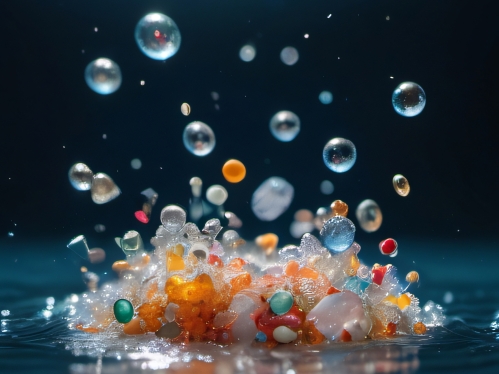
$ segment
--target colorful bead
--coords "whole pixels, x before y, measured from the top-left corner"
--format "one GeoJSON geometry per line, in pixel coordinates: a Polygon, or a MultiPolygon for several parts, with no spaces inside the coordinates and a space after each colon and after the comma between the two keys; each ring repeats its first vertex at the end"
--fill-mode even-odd
{"type": "Polygon", "coordinates": [[[120,323],[127,323],[131,321],[133,317],[134,313],[134,310],[132,305],[128,300],[124,299],[118,299],[114,304],[113,309],[116,320],[120,323]]]}
{"type": "Polygon", "coordinates": [[[290,292],[284,291],[279,291],[274,294],[269,301],[270,307],[273,312],[278,315],[282,315],[288,312],[291,308],[293,304],[293,296],[290,292]]]}
{"type": "Polygon", "coordinates": [[[379,245],[380,252],[384,255],[388,255],[392,257],[394,257],[397,253],[398,247],[398,243],[393,239],[391,237],[380,242],[379,245]]]}
{"type": "Polygon", "coordinates": [[[419,276],[418,272],[414,271],[410,271],[406,276],[406,281],[410,283],[414,283],[419,281],[419,276]]]}
{"type": "Polygon", "coordinates": [[[266,334],[260,331],[256,333],[255,340],[259,342],[265,342],[267,341],[267,337],[266,334]]]}
{"type": "Polygon", "coordinates": [[[231,183],[237,183],[241,181],[245,178],[246,174],[246,169],[243,163],[238,160],[232,159],[229,160],[223,165],[222,170],[223,175],[226,180],[231,183]]]}
{"type": "Polygon", "coordinates": [[[426,333],[427,329],[424,323],[420,322],[418,322],[414,324],[413,329],[414,333],[420,335],[422,335],[426,333]]]}
{"type": "Polygon", "coordinates": [[[280,343],[289,343],[297,339],[298,336],[296,332],[285,326],[280,326],[273,330],[273,336],[276,341],[280,343]]]}
{"type": "Polygon", "coordinates": [[[340,200],[335,200],[331,205],[331,212],[333,216],[341,216],[346,217],[348,213],[348,205],[344,202],[340,200]]]}

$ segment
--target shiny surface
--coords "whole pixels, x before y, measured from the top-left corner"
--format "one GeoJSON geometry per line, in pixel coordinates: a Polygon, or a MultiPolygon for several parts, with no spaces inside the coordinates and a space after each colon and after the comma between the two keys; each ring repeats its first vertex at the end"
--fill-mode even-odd
{"type": "Polygon", "coordinates": [[[108,175],[104,173],[98,173],[93,176],[93,181],[91,189],[91,196],[94,203],[99,204],[104,204],[118,197],[121,193],[120,189],[108,175]]]}
{"type": "Polygon", "coordinates": [[[140,50],[149,58],[157,60],[165,60],[176,54],[181,44],[181,37],[180,32],[175,22],[169,17],[160,13],[150,13],[142,18],[137,24],[135,28],[135,40],[140,50]]]}
{"type": "Polygon", "coordinates": [[[197,156],[205,156],[211,153],[216,144],[214,132],[207,124],[199,121],[194,121],[196,122],[192,122],[185,127],[183,134],[183,139],[184,145],[188,151],[197,156]]]}
{"type": "Polygon", "coordinates": [[[93,178],[93,173],[91,169],[87,165],[83,163],[75,163],[70,169],[68,173],[68,177],[71,184],[76,190],[83,191],[90,190],[92,184],[93,178]]]}
{"type": "Polygon", "coordinates": [[[333,138],[326,144],[323,150],[323,160],[326,166],[331,170],[337,173],[342,173],[347,171],[351,169],[355,163],[357,158],[357,152],[354,144],[350,140],[342,138],[333,138]]]}
{"type": "Polygon", "coordinates": [[[299,134],[301,125],[300,120],[296,114],[290,111],[285,110],[278,112],[271,118],[269,126],[272,134],[277,140],[284,142],[289,142],[296,138],[297,135],[299,134]]]}
{"type": "Polygon", "coordinates": [[[361,202],[358,206],[356,210],[356,217],[360,226],[364,231],[369,232],[374,232],[379,229],[381,225],[383,220],[383,216],[381,211],[377,203],[374,200],[368,199],[361,202]]]}
{"type": "Polygon", "coordinates": [[[403,82],[395,89],[392,95],[392,105],[396,112],[402,116],[407,117],[412,117],[416,116],[422,112],[426,104],[426,95],[421,86],[413,82],[403,82]]]}
{"type": "Polygon", "coordinates": [[[87,84],[93,91],[99,94],[104,95],[112,94],[120,88],[122,80],[121,70],[117,63],[107,58],[99,58],[89,63],[85,70],[84,77],[87,84]]]}

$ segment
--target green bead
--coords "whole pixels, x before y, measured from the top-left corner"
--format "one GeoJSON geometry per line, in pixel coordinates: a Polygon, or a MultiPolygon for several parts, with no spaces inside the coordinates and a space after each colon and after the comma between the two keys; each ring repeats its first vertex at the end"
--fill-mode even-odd
{"type": "Polygon", "coordinates": [[[121,323],[127,323],[131,321],[133,317],[134,313],[134,310],[132,305],[128,300],[124,299],[120,299],[115,302],[113,309],[114,309],[114,314],[117,321],[121,323]]]}
{"type": "Polygon", "coordinates": [[[293,304],[293,297],[291,293],[286,291],[278,291],[270,298],[269,302],[271,310],[276,314],[281,315],[287,313],[291,308],[293,304]]]}

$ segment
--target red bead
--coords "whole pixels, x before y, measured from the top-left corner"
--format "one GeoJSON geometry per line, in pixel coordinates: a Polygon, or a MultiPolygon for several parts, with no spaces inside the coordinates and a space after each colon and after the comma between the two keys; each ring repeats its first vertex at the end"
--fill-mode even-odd
{"type": "Polygon", "coordinates": [[[393,239],[391,237],[380,242],[379,247],[380,250],[383,255],[390,255],[394,254],[397,250],[398,246],[397,242],[393,239]]]}
{"type": "Polygon", "coordinates": [[[386,273],[388,269],[388,266],[382,266],[372,269],[372,282],[380,286],[386,273]]]}
{"type": "Polygon", "coordinates": [[[135,215],[136,219],[145,224],[149,222],[149,219],[145,213],[141,210],[137,211],[136,210],[135,215]]]}
{"type": "Polygon", "coordinates": [[[208,264],[213,265],[219,267],[223,267],[223,262],[220,258],[219,256],[212,254],[211,253],[208,257],[208,264]]]}

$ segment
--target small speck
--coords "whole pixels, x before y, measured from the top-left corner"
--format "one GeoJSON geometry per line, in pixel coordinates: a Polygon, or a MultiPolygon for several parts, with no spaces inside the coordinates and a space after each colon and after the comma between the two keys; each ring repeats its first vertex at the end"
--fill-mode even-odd
{"type": "Polygon", "coordinates": [[[220,108],[218,104],[215,104],[215,108],[216,110],[220,110],[220,108]]]}
{"type": "Polygon", "coordinates": [[[392,76],[390,76],[390,79],[394,79],[394,77],[392,76]]]}
{"type": "Polygon", "coordinates": [[[140,83],[141,86],[144,86],[145,85],[145,81],[143,80],[141,80],[140,83]]]}
{"type": "Polygon", "coordinates": [[[159,168],[162,170],[162,167],[159,168]]]}
{"type": "Polygon", "coordinates": [[[458,232],[460,232],[459,228],[457,231],[458,232]]]}
{"type": "Polygon", "coordinates": [[[15,236],[14,235],[14,233],[12,232],[8,232],[8,236],[11,237],[15,236]]]}
{"type": "Polygon", "coordinates": [[[82,50],[81,53],[84,54],[85,52],[85,50],[82,50]]]}
{"type": "Polygon", "coordinates": [[[331,18],[332,14],[329,14],[327,17],[328,19],[331,18]]]}
{"type": "Polygon", "coordinates": [[[338,61],[340,58],[341,57],[338,57],[338,61]]]}
{"type": "Polygon", "coordinates": [[[62,147],[65,148],[65,146],[62,147]]]}
{"type": "Polygon", "coordinates": [[[107,134],[103,134],[102,137],[103,139],[107,139],[107,134]]]}
{"type": "Polygon", "coordinates": [[[94,29],[94,32],[98,32],[98,28],[96,26],[94,29]]]}
{"type": "Polygon", "coordinates": [[[308,39],[309,38],[309,34],[305,34],[304,37],[304,38],[308,39]]]}
{"type": "Polygon", "coordinates": [[[386,20],[389,21],[390,20],[390,16],[386,16],[386,20]]]}

